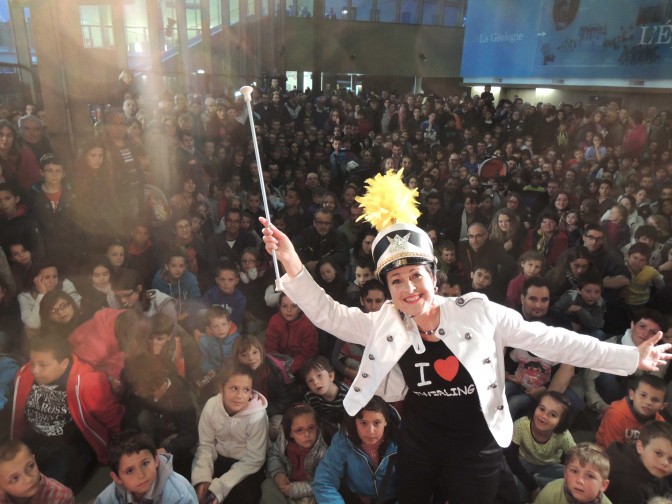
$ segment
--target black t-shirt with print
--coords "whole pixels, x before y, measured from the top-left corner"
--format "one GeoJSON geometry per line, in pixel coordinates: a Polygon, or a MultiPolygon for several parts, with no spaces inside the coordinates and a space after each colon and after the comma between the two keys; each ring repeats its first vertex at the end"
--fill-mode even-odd
{"type": "Polygon", "coordinates": [[[425,353],[417,354],[413,347],[409,348],[398,362],[409,390],[404,403],[404,422],[409,422],[420,429],[430,428],[439,431],[441,436],[459,443],[470,444],[481,441],[485,444],[493,438],[487,426],[481,410],[475,384],[470,374],[443,342],[425,342],[425,353]]]}

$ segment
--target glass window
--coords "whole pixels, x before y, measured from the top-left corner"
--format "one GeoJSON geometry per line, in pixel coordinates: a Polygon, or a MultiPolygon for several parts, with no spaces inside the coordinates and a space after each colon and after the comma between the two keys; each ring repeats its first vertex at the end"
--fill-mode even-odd
{"type": "Polygon", "coordinates": [[[438,0],[424,0],[422,10],[422,24],[427,25],[439,25],[441,20],[440,19],[440,12],[438,2],[438,0]]]}
{"type": "Polygon", "coordinates": [[[222,14],[221,7],[222,3],[221,0],[209,0],[210,6],[210,28],[213,29],[221,25],[222,23],[222,14]]]}
{"type": "Polygon", "coordinates": [[[308,18],[313,17],[314,9],[313,0],[296,0],[296,4],[297,8],[295,15],[299,17],[304,17],[308,18]]]}
{"type": "Polygon", "coordinates": [[[229,3],[229,13],[230,11],[229,17],[230,25],[234,25],[240,22],[240,9],[239,0],[231,0],[229,3]]]}
{"type": "Polygon", "coordinates": [[[187,35],[187,39],[190,40],[201,35],[201,11],[200,4],[195,4],[191,3],[186,5],[186,15],[187,35]]]}
{"type": "Polygon", "coordinates": [[[14,45],[12,27],[8,3],[8,0],[0,0],[0,49],[3,53],[8,52],[14,54],[8,59],[11,61],[7,61],[7,57],[4,53],[2,56],[2,61],[16,63],[17,59],[14,45]]]}
{"type": "Polygon", "coordinates": [[[267,17],[269,14],[269,0],[262,0],[261,3],[261,14],[263,17],[267,17]]]}
{"type": "Polygon", "coordinates": [[[462,11],[462,7],[452,4],[446,4],[444,7],[443,26],[462,26],[462,20],[460,14],[462,11]]]}
{"type": "Polygon", "coordinates": [[[162,29],[161,32],[161,47],[163,52],[171,50],[177,47],[178,43],[177,14],[174,2],[170,0],[160,0],[159,7],[161,14],[162,29]]]}
{"type": "Polygon", "coordinates": [[[377,10],[374,14],[374,20],[382,22],[397,22],[397,0],[378,0],[377,5],[377,10]]]}
{"type": "Polygon", "coordinates": [[[35,49],[35,45],[33,36],[31,16],[30,12],[30,8],[26,7],[24,9],[24,14],[26,29],[29,41],[31,56],[32,64],[37,64],[37,59],[35,49]]]}
{"type": "Polygon", "coordinates": [[[83,45],[86,48],[96,48],[109,49],[114,48],[114,37],[112,27],[111,5],[81,5],[79,9],[80,13],[80,23],[82,31],[83,45]]]}
{"type": "Polygon", "coordinates": [[[348,11],[348,0],[325,0],[325,18],[330,19],[347,19],[348,11]]]}
{"type": "Polygon", "coordinates": [[[373,0],[352,0],[353,16],[350,18],[359,21],[373,21],[373,0]]]}
{"type": "Polygon", "coordinates": [[[247,0],[247,14],[249,17],[253,17],[255,14],[255,0],[247,0]]]}
{"type": "Polygon", "coordinates": [[[407,24],[418,24],[418,0],[401,0],[400,17],[400,23],[407,24]]]}
{"type": "Polygon", "coordinates": [[[149,52],[148,41],[149,41],[148,32],[148,25],[146,0],[137,0],[133,3],[127,3],[123,5],[124,13],[124,24],[126,36],[127,46],[129,54],[140,54],[149,52]]]}

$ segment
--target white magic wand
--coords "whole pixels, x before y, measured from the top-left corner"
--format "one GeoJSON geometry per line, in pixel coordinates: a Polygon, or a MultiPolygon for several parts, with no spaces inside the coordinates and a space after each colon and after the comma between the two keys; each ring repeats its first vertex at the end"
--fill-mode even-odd
{"type": "MultiPolygon", "coordinates": [[[[240,88],[240,93],[242,94],[247,105],[248,116],[251,132],[255,154],[259,180],[267,224],[269,226],[271,222],[265,187],[259,150],[254,122],[254,116],[251,101],[251,97],[253,90],[253,86],[244,86],[240,88]]],[[[276,277],[275,284],[275,291],[283,291],[283,287],[280,275],[277,258],[275,250],[272,250],[272,259],[276,277]]]]}

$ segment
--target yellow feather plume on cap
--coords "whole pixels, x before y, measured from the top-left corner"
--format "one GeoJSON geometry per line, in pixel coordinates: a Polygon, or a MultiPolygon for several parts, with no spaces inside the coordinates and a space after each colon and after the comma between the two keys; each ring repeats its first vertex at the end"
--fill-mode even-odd
{"type": "Polygon", "coordinates": [[[418,209],[418,193],[417,189],[410,189],[403,181],[403,168],[396,172],[389,170],[385,175],[379,174],[365,181],[366,191],[365,196],[359,196],[354,199],[364,207],[364,213],[357,220],[366,220],[378,231],[398,222],[415,225],[421,213],[418,209]]]}

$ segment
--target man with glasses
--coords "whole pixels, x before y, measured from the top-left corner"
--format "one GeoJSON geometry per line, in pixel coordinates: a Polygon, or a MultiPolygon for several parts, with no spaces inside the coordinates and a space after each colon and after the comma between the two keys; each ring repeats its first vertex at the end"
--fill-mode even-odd
{"type": "Polygon", "coordinates": [[[343,272],[349,259],[348,238],[340,232],[333,229],[333,216],[330,211],[321,208],[315,211],[313,221],[313,225],[303,230],[297,237],[295,245],[298,253],[303,263],[310,272],[314,274],[317,263],[322,259],[329,258],[335,262],[343,272]]]}
{"type": "Polygon", "coordinates": [[[227,209],[225,216],[225,222],[226,228],[224,231],[217,233],[208,239],[206,246],[207,259],[209,268],[213,271],[220,262],[227,260],[238,264],[243,250],[248,247],[257,247],[256,239],[247,231],[241,230],[240,226],[241,222],[241,210],[236,208],[227,209]]]}
{"type": "Polygon", "coordinates": [[[631,275],[625,263],[624,258],[620,251],[610,248],[605,242],[605,233],[598,224],[588,224],[584,230],[582,239],[584,247],[589,251],[591,264],[602,276],[602,295],[607,304],[607,311],[605,315],[605,326],[603,330],[609,334],[619,333],[623,331],[628,324],[627,311],[620,298],[620,290],[630,284],[631,275]]]}

